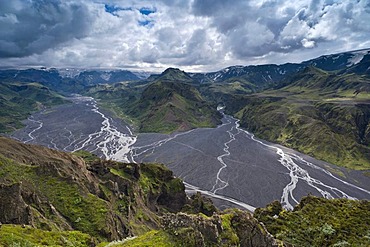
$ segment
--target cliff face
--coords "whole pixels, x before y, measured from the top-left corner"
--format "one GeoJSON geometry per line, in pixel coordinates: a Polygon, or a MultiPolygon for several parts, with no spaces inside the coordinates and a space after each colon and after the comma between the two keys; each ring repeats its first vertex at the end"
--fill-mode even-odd
{"type": "Polygon", "coordinates": [[[180,210],[186,202],[186,195],[181,180],[173,177],[172,173],[162,165],[154,164],[127,164],[97,159],[88,164],[83,159],[71,154],[59,152],[36,146],[22,144],[6,138],[0,137],[0,207],[1,211],[0,220],[3,224],[24,224],[47,230],[78,230],[100,238],[110,240],[121,239],[130,235],[139,234],[147,229],[159,226],[157,212],[165,211],[176,212],[180,210]]]}
{"type": "Polygon", "coordinates": [[[0,222],[5,222],[15,224],[27,224],[32,222],[30,207],[24,202],[21,192],[21,184],[16,184],[9,185],[1,184],[0,187],[0,201],[5,202],[0,204],[0,212],[2,212],[0,215],[0,222]]]}
{"type": "Polygon", "coordinates": [[[210,217],[199,215],[191,215],[182,213],[174,214],[167,214],[162,218],[162,222],[164,229],[183,243],[188,243],[188,246],[239,246],[243,247],[262,246],[279,246],[279,242],[274,239],[272,235],[268,233],[265,227],[261,224],[250,214],[244,211],[236,210],[230,210],[219,214],[215,214],[210,217]]]}
{"type": "MultiPolygon", "coordinates": [[[[137,241],[148,241],[148,236],[153,237],[153,230],[166,239],[165,243],[175,246],[185,241],[188,246],[228,246],[232,245],[249,246],[276,246],[276,242],[261,224],[248,213],[237,210],[219,213],[209,200],[197,194],[188,199],[185,193],[185,187],[180,179],[174,177],[172,172],[160,164],[128,164],[102,160],[86,152],[71,154],[48,149],[43,147],[20,143],[0,136],[0,223],[0,245],[9,246],[13,244],[56,245],[65,245],[67,240],[78,246],[95,245],[101,242],[119,240],[133,235],[140,236],[137,241]]],[[[155,238],[154,246],[165,240],[155,238]]]]}

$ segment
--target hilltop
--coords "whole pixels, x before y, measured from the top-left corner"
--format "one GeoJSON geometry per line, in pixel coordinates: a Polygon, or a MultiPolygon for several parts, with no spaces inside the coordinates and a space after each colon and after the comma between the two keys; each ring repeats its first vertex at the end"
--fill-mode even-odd
{"type": "Polygon", "coordinates": [[[113,91],[104,89],[103,90],[95,89],[90,94],[101,99],[102,104],[109,105],[113,105],[113,109],[120,115],[124,115],[132,120],[136,123],[138,132],[154,132],[169,133],[175,131],[183,131],[199,127],[214,127],[220,123],[221,115],[217,112],[216,105],[211,104],[204,99],[193,84],[195,83],[188,74],[178,69],[171,68],[166,70],[161,74],[150,78],[148,85],[140,85],[134,86],[127,92],[128,86],[113,91]],[[121,97],[119,102],[115,97],[110,96],[111,93],[124,95],[126,90],[126,96],[121,97]]]}

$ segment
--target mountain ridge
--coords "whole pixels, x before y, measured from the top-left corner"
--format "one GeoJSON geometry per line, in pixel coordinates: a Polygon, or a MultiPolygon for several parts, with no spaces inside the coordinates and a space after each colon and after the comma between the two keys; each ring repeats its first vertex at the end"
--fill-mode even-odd
{"type": "Polygon", "coordinates": [[[143,90],[141,97],[129,107],[132,110],[127,111],[128,114],[140,120],[140,131],[145,132],[168,132],[188,130],[197,127],[209,127],[216,126],[220,121],[221,116],[217,111],[215,106],[212,106],[205,101],[197,89],[188,83],[193,81],[187,74],[180,70],[176,69],[167,69],[143,90]]]}

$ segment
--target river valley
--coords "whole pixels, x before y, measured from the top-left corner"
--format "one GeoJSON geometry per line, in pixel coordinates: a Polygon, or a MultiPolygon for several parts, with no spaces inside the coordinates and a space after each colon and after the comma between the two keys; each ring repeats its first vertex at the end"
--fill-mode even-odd
{"type": "Polygon", "coordinates": [[[183,179],[189,193],[199,191],[215,199],[216,205],[221,208],[236,206],[252,211],[257,207],[261,207],[274,200],[279,200],[285,208],[290,209],[299,202],[300,198],[309,194],[330,198],[370,199],[370,183],[368,177],[363,176],[360,172],[343,169],[302,154],[290,149],[258,139],[252,134],[240,128],[238,120],[225,114],[220,125],[216,128],[202,128],[168,135],[153,133],[145,133],[137,134],[126,124],[122,121],[113,117],[107,112],[99,108],[95,100],[89,97],[76,96],[71,99],[73,103],[52,108],[33,114],[29,119],[25,121],[26,127],[13,133],[12,137],[26,143],[40,144],[51,148],[69,152],[84,150],[94,153],[103,158],[126,162],[156,162],[163,163],[173,171],[175,175],[183,179]]]}

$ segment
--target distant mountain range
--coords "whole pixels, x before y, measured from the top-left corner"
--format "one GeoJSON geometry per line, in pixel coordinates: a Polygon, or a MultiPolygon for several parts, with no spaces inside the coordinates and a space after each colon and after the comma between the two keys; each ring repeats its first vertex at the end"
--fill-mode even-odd
{"type": "Polygon", "coordinates": [[[288,76],[293,74],[309,66],[317,67],[317,68],[328,71],[333,71],[344,70],[353,66],[361,62],[365,56],[369,56],[370,49],[364,49],[355,51],[340,53],[338,54],[326,55],[300,63],[288,63],[280,65],[273,64],[241,66],[232,66],[216,72],[206,73],[191,73],[192,78],[202,83],[220,82],[227,81],[234,78],[244,79],[254,84],[259,88],[262,88],[272,86],[288,76]]]}
{"type": "MultiPolygon", "coordinates": [[[[224,82],[231,83],[237,81],[248,81],[252,86],[252,91],[256,91],[275,86],[281,81],[291,75],[300,71],[306,67],[311,66],[328,71],[340,71],[352,69],[351,71],[355,73],[358,71],[369,74],[369,66],[364,65],[363,60],[369,61],[369,54],[370,48],[361,50],[339,53],[338,54],[326,55],[300,63],[288,63],[280,65],[273,64],[241,66],[232,66],[216,72],[198,73],[188,73],[188,82],[199,84],[220,83],[224,82]]],[[[136,81],[146,79],[153,80],[160,75],[153,75],[149,77],[150,73],[146,72],[133,72],[126,70],[99,70],[69,69],[41,68],[39,69],[12,69],[0,70],[0,80],[4,81],[31,82],[36,82],[41,83],[54,89],[63,89],[61,84],[73,84],[89,86],[106,83],[110,84],[119,82],[130,81],[136,81]]]]}
{"type": "Polygon", "coordinates": [[[73,92],[78,91],[88,86],[92,86],[105,83],[110,84],[126,81],[135,81],[140,80],[146,77],[146,74],[135,73],[125,70],[115,70],[111,71],[95,70],[86,70],[68,69],[58,70],[54,68],[49,69],[45,68],[40,69],[30,69],[20,70],[16,69],[4,70],[0,70],[0,81],[23,82],[37,82],[49,87],[54,90],[60,91],[73,92]]]}

